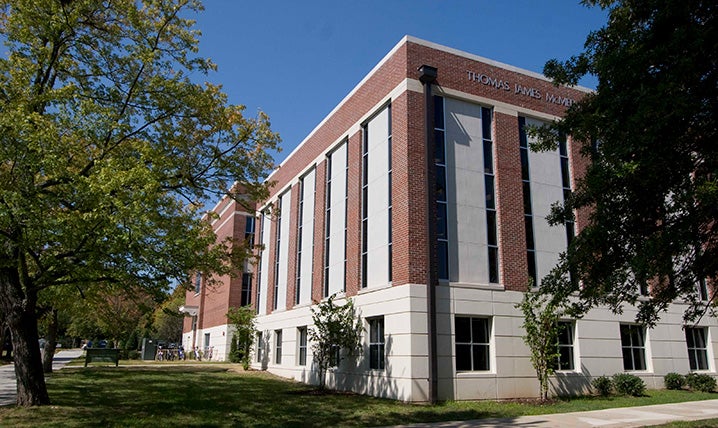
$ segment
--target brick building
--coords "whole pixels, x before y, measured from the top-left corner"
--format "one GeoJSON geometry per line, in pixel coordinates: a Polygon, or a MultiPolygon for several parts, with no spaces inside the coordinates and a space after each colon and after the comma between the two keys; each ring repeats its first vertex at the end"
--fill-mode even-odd
{"type": "MultiPolygon", "coordinates": [[[[311,327],[311,303],[333,294],[353,298],[365,325],[364,354],[343,360],[328,376],[331,387],[404,400],[508,398],[538,396],[538,385],[522,335],[522,315],[515,307],[531,279],[539,281],[553,266],[571,238],[587,219],[579,212],[574,223],[551,227],[545,222],[552,203],[561,202],[587,164],[569,137],[553,152],[532,153],[525,127],[555,120],[587,90],[555,86],[541,75],[411,37],[404,37],[268,177],[276,183],[268,200],[258,206],[256,243],[263,245],[252,276],[252,304],[257,309],[259,330],[254,367],[306,382],[317,382],[306,331],[311,327]]],[[[592,377],[627,371],[642,377],[649,387],[661,387],[665,373],[697,370],[715,374],[714,319],[703,319],[700,325],[683,330],[681,304],[675,304],[655,329],[647,330],[633,323],[636,312],[630,309],[620,316],[599,307],[580,320],[565,320],[565,333],[561,335],[559,370],[551,381],[555,392],[576,393],[587,388],[592,377]]],[[[237,297],[230,286],[216,294],[188,292],[187,306],[197,312],[195,327],[188,321],[185,326],[185,347],[191,347],[202,334],[202,346],[214,346],[224,358],[230,333],[222,316],[237,297]]],[[[223,226],[242,231],[248,215],[218,204],[223,226]]]]}

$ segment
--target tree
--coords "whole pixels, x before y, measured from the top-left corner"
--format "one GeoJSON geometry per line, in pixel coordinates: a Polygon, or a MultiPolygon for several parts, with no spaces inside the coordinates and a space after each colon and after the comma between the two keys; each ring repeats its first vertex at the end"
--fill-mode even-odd
{"type": "Polygon", "coordinates": [[[341,359],[341,354],[343,350],[350,356],[355,355],[361,351],[361,337],[363,330],[362,324],[356,312],[352,299],[348,299],[344,305],[338,305],[334,303],[336,295],[332,295],[327,299],[319,302],[317,306],[312,307],[312,317],[314,326],[307,332],[312,344],[313,360],[317,367],[320,377],[320,388],[324,389],[326,385],[326,373],[329,367],[337,366],[341,359]]]}
{"type": "Polygon", "coordinates": [[[256,332],[255,320],[256,314],[254,310],[249,306],[243,306],[239,307],[232,307],[227,314],[228,322],[234,326],[235,332],[231,343],[235,349],[236,355],[230,355],[230,359],[235,358],[242,363],[244,370],[248,370],[251,362],[251,348],[256,332]]]}
{"type": "Polygon", "coordinates": [[[573,314],[579,316],[596,305],[606,305],[619,314],[624,304],[637,305],[639,322],[652,326],[673,301],[682,300],[690,304],[684,316],[686,322],[695,321],[708,311],[712,312],[714,297],[709,300],[700,287],[706,281],[715,285],[718,277],[718,55],[718,9],[713,1],[691,0],[678,2],[670,0],[585,0],[584,4],[606,8],[610,16],[606,26],[588,36],[583,52],[563,62],[550,60],[543,71],[558,84],[574,84],[585,74],[598,76],[597,89],[569,108],[563,119],[539,131],[537,149],[555,148],[555,135],[568,134],[581,144],[581,154],[591,160],[587,170],[564,205],[554,207],[551,220],[555,224],[562,224],[577,212],[589,220],[567,250],[565,265],[575,275],[542,290],[548,293],[567,295],[574,292],[579,299],[567,305],[573,314]],[[650,290],[646,299],[639,298],[646,289],[650,290]]]}
{"type": "MultiPolygon", "coordinates": [[[[154,311],[153,318],[152,329],[155,333],[154,337],[171,342],[177,343],[181,342],[184,319],[184,315],[179,312],[179,307],[185,303],[185,295],[186,289],[183,287],[177,287],[169,297],[154,311]]],[[[135,327],[138,325],[135,322],[135,327]]]]}
{"type": "MultiPolygon", "coordinates": [[[[536,372],[540,390],[540,398],[544,401],[548,399],[549,377],[555,373],[556,362],[560,355],[558,345],[558,338],[562,328],[560,324],[562,301],[537,290],[533,291],[530,283],[521,303],[516,304],[516,308],[521,309],[524,319],[522,326],[525,332],[523,339],[531,353],[530,360],[536,372]]],[[[547,287],[552,282],[561,281],[565,272],[555,270],[542,280],[541,288],[547,287]]]]}
{"type": "Polygon", "coordinates": [[[118,0],[109,3],[95,0],[0,0],[0,30],[8,54],[0,60],[0,269],[0,308],[12,333],[17,379],[17,405],[49,404],[38,348],[37,305],[41,292],[60,286],[77,298],[89,290],[106,286],[127,290],[136,286],[151,295],[169,290],[170,284],[187,282],[189,272],[226,272],[247,255],[241,243],[231,246],[226,242],[217,244],[209,222],[200,218],[201,207],[208,199],[227,194],[250,210],[254,200],[266,196],[268,183],[261,182],[273,166],[268,150],[277,147],[278,136],[271,132],[268,119],[261,111],[256,118],[244,118],[242,106],[229,105],[219,86],[191,81],[215,69],[211,61],[198,57],[197,34],[187,16],[202,9],[198,0],[118,0]]]}

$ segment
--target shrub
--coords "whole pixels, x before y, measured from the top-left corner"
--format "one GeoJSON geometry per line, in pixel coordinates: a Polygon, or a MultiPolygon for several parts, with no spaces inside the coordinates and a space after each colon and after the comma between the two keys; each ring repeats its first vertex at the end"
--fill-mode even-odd
{"type": "Polygon", "coordinates": [[[637,376],[625,373],[620,373],[613,376],[613,383],[614,387],[619,394],[634,396],[641,396],[644,394],[646,387],[645,383],[637,376]]]}
{"type": "Polygon", "coordinates": [[[239,352],[238,345],[238,341],[236,335],[231,339],[230,346],[229,361],[232,363],[237,363],[241,362],[241,356],[239,352]]]}
{"type": "Polygon", "coordinates": [[[605,376],[599,376],[601,377],[594,378],[591,383],[593,387],[599,395],[604,396],[608,396],[611,394],[613,387],[613,382],[609,377],[605,376]]]}
{"type": "Polygon", "coordinates": [[[685,378],[687,384],[691,390],[703,392],[711,392],[715,390],[716,386],[716,380],[712,376],[705,374],[689,373],[685,378]]]}
{"type": "Polygon", "coordinates": [[[683,375],[676,373],[671,373],[665,374],[664,381],[665,387],[670,390],[679,390],[683,388],[686,384],[686,379],[683,375]]]}
{"type": "Polygon", "coordinates": [[[127,351],[128,355],[128,359],[132,360],[136,360],[140,359],[141,353],[140,355],[140,351],[136,350],[129,350],[127,351]]]}

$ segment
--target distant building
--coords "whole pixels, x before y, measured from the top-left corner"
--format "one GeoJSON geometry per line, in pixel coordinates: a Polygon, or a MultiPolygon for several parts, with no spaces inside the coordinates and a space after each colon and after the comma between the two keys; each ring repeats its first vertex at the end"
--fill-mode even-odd
{"type": "MultiPolygon", "coordinates": [[[[343,360],[329,375],[330,387],[407,401],[428,401],[433,393],[440,399],[496,399],[538,396],[538,385],[522,335],[522,314],[515,308],[529,282],[546,276],[575,233],[587,222],[586,213],[578,213],[574,222],[550,228],[546,220],[551,204],[563,201],[588,164],[569,137],[553,152],[532,153],[526,127],[560,119],[566,108],[588,92],[581,88],[557,87],[541,75],[412,37],[403,38],[282,163],[269,179],[276,182],[269,199],[258,206],[256,243],[261,244],[251,300],[258,313],[259,333],[253,367],[310,383],[318,382],[306,333],[312,328],[311,304],[333,294],[353,298],[365,325],[364,355],[343,360]],[[434,147],[427,156],[427,143],[434,147]]],[[[683,305],[672,306],[652,331],[634,324],[635,310],[629,308],[620,316],[599,307],[580,320],[567,319],[558,345],[561,354],[552,383],[553,391],[564,394],[586,391],[592,377],[628,372],[638,375],[652,388],[662,388],[665,373],[699,371],[715,375],[715,319],[709,318],[684,329],[682,318],[683,305]]],[[[187,306],[196,308],[195,326],[185,323],[185,345],[214,346],[225,359],[229,333],[224,315],[230,305],[240,304],[240,284],[236,282],[216,293],[188,293],[187,306]]],[[[214,210],[222,214],[215,227],[223,235],[244,231],[247,216],[221,204],[214,210]]]]}

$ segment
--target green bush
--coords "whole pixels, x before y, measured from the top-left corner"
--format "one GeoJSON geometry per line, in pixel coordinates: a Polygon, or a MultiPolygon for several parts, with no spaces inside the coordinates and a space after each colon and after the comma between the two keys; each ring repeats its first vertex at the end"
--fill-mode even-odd
{"type": "Polygon", "coordinates": [[[592,380],[591,384],[598,394],[602,396],[608,396],[611,394],[613,387],[613,382],[609,377],[605,376],[600,376],[592,380]]]}
{"type": "Polygon", "coordinates": [[[620,373],[613,376],[613,384],[617,393],[624,395],[637,396],[641,396],[644,394],[646,387],[645,383],[637,376],[626,373],[620,373]]]}
{"type": "Polygon", "coordinates": [[[688,386],[691,390],[703,392],[713,392],[716,388],[716,380],[712,376],[705,374],[689,373],[686,377],[686,382],[688,386]]]}
{"type": "Polygon", "coordinates": [[[241,357],[238,348],[238,344],[236,334],[231,340],[230,344],[229,361],[232,363],[237,363],[241,362],[241,357]]]}
{"type": "Polygon", "coordinates": [[[136,350],[129,350],[127,351],[128,357],[128,359],[132,360],[136,360],[140,359],[141,354],[140,351],[136,350]]]}
{"type": "Polygon", "coordinates": [[[670,390],[679,390],[683,388],[686,384],[686,379],[683,375],[676,373],[671,373],[665,374],[664,381],[665,387],[670,390]]]}

